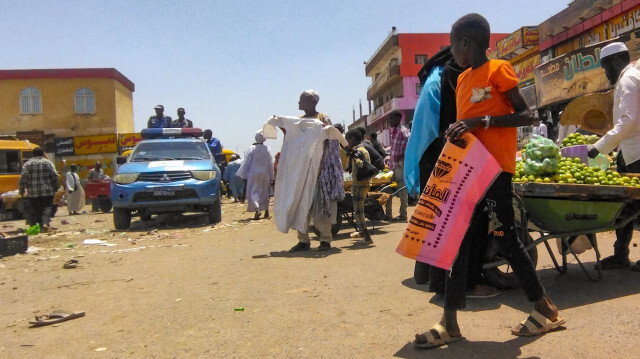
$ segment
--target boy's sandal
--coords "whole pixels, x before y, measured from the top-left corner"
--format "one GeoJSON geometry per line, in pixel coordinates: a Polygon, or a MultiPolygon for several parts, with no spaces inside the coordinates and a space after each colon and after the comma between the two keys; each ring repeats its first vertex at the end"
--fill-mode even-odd
{"type": "Polygon", "coordinates": [[[558,318],[553,322],[540,313],[538,311],[534,310],[527,319],[521,322],[521,326],[518,330],[512,329],[512,334],[518,336],[535,336],[543,334],[555,329],[561,326],[566,323],[566,318],[558,318]],[[526,331],[522,330],[526,329],[526,331]]]}
{"type": "Polygon", "coordinates": [[[444,327],[441,324],[437,323],[428,331],[422,333],[426,338],[428,342],[418,342],[417,338],[413,343],[415,347],[420,348],[434,348],[442,346],[451,343],[456,342],[464,338],[463,336],[457,337],[451,337],[444,327]]]}

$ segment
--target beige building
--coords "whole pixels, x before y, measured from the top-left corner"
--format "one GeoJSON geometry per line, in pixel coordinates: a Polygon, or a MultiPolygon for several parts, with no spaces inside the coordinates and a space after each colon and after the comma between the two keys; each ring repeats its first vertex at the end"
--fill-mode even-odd
{"type": "Polygon", "coordinates": [[[97,161],[102,161],[107,174],[111,174],[113,170],[113,159],[117,154],[117,135],[134,132],[133,117],[133,101],[134,83],[114,68],[81,68],[79,69],[54,69],[0,70],[0,135],[15,135],[22,139],[27,139],[44,147],[45,151],[54,156],[60,170],[64,168],[63,157],[67,164],[73,163],[80,164],[81,172],[85,172],[97,161]]]}

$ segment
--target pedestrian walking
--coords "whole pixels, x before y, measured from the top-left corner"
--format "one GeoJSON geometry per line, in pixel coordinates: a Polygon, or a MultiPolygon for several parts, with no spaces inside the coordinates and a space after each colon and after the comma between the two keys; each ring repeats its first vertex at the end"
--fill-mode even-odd
{"type": "Polygon", "coordinates": [[[224,174],[223,179],[231,193],[234,198],[234,202],[242,201],[244,194],[244,189],[245,185],[244,180],[236,175],[243,162],[238,155],[234,154],[230,158],[231,160],[227,166],[224,174]]]}
{"type": "Polygon", "coordinates": [[[394,110],[389,114],[390,140],[391,145],[389,153],[389,169],[393,172],[392,181],[397,182],[397,188],[401,189],[397,194],[400,200],[399,215],[394,219],[392,209],[392,197],[386,202],[385,217],[386,221],[407,221],[408,192],[406,188],[402,189],[405,185],[404,178],[404,159],[407,145],[410,133],[408,129],[401,125],[402,114],[399,110],[394,110]]]}
{"type": "Polygon", "coordinates": [[[348,143],[347,148],[350,154],[350,163],[349,167],[352,174],[352,185],[351,190],[353,202],[354,214],[357,230],[363,238],[357,242],[361,244],[372,244],[373,241],[368,231],[364,210],[364,204],[370,188],[370,178],[358,179],[360,171],[365,171],[365,162],[371,163],[369,152],[362,144],[363,138],[361,131],[353,129],[346,133],[345,138],[348,143]]]}
{"type": "MultiPolygon", "coordinates": [[[[517,127],[531,125],[533,117],[525,100],[518,88],[518,79],[510,63],[503,60],[489,60],[485,52],[489,46],[490,28],[486,19],[478,14],[470,14],[462,17],[454,23],[450,34],[452,54],[457,64],[462,67],[471,66],[459,76],[456,91],[457,121],[445,132],[448,140],[455,140],[464,133],[471,131],[499,163],[503,171],[488,189],[482,202],[487,206],[477,205],[470,223],[486,226],[498,244],[501,252],[511,265],[529,301],[533,303],[534,309],[527,319],[511,329],[512,334],[520,336],[530,336],[543,334],[564,324],[566,319],[560,317],[557,308],[546,294],[529,256],[517,236],[511,193],[511,179],[515,169],[515,155],[517,148],[517,127]]],[[[463,338],[458,322],[457,311],[466,307],[465,291],[470,254],[475,234],[467,231],[452,267],[445,279],[444,310],[439,322],[423,334],[416,334],[414,343],[416,347],[431,348],[455,342],[463,338]]]]}
{"type": "Polygon", "coordinates": [[[67,207],[69,215],[76,215],[81,211],[85,204],[85,193],[77,173],[79,167],[75,164],[72,164],[69,169],[65,176],[66,199],[67,203],[67,207]]]}
{"type": "Polygon", "coordinates": [[[272,157],[270,149],[264,143],[266,139],[260,130],[255,135],[255,143],[250,147],[245,156],[243,163],[237,171],[236,176],[246,180],[246,189],[245,189],[247,205],[247,211],[251,212],[255,212],[254,219],[256,220],[260,218],[260,212],[264,210],[264,218],[269,218],[269,204],[270,192],[274,179],[272,157]]]}
{"type": "Polygon", "coordinates": [[[39,224],[43,231],[48,231],[50,224],[50,218],[53,205],[53,198],[60,185],[59,177],[54,165],[49,160],[44,157],[44,152],[42,148],[38,147],[32,151],[32,157],[28,161],[24,163],[19,182],[19,195],[28,199],[30,209],[27,221],[30,226],[39,224]]]}

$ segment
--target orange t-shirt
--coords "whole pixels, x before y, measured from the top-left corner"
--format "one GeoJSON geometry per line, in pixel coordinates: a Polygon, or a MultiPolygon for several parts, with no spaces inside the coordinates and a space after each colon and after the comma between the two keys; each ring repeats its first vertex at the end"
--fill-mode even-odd
{"type": "MultiPolygon", "coordinates": [[[[459,76],[456,91],[457,113],[457,120],[486,116],[502,116],[516,112],[505,93],[518,86],[518,79],[510,63],[503,60],[490,60],[478,68],[474,69],[469,68],[459,76]]],[[[517,127],[490,127],[486,130],[482,126],[471,131],[496,159],[504,172],[515,173],[515,168],[517,145],[517,127]]]]}

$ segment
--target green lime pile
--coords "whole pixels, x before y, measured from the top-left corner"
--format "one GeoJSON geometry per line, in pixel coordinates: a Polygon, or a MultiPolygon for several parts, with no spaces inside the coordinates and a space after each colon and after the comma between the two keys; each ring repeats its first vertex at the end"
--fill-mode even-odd
{"type": "Polygon", "coordinates": [[[558,171],[560,158],[561,158],[559,149],[552,140],[539,136],[534,138],[525,146],[525,160],[523,170],[527,175],[540,176],[554,176],[558,171]]]}
{"type": "Polygon", "coordinates": [[[566,147],[578,145],[593,144],[597,142],[601,138],[596,135],[585,135],[578,133],[572,133],[562,140],[562,147],[566,147]]]}
{"type": "Polygon", "coordinates": [[[561,158],[557,174],[547,176],[543,175],[539,175],[527,174],[525,170],[525,162],[519,160],[516,164],[516,172],[513,178],[513,182],[530,182],[553,183],[588,184],[591,185],[608,185],[621,186],[640,187],[640,179],[637,177],[622,176],[619,172],[607,170],[605,171],[597,167],[589,167],[582,163],[579,158],[561,158]]]}

